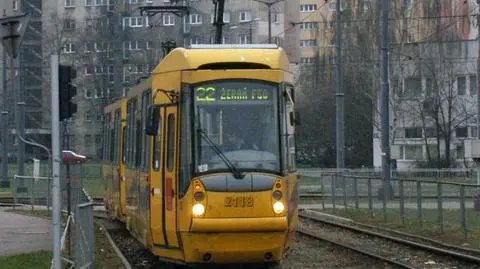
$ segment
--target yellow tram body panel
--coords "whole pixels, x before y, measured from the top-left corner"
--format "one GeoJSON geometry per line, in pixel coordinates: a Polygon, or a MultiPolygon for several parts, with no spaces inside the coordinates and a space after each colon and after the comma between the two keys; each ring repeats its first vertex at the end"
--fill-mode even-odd
{"type": "MultiPolygon", "coordinates": [[[[119,140],[117,146],[124,150],[119,168],[125,179],[116,194],[105,192],[106,198],[116,195],[125,201],[124,222],[134,236],[160,258],[181,263],[223,263],[279,261],[294,241],[298,217],[298,174],[291,164],[277,153],[276,165],[281,162],[284,168],[276,173],[265,171],[245,171],[243,180],[233,178],[234,173],[225,169],[208,173],[193,165],[189,166],[197,172],[185,172],[185,158],[196,159],[192,143],[202,143],[201,138],[197,140],[183,137],[189,124],[197,124],[195,119],[181,102],[185,102],[184,92],[193,91],[192,85],[222,81],[248,80],[254,83],[266,83],[276,91],[270,96],[283,99],[271,99],[282,105],[294,100],[278,93],[288,91],[285,85],[293,84],[293,75],[289,70],[289,63],[285,53],[281,48],[273,49],[225,49],[213,47],[204,49],[191,49],[177,48],[170,52],[153,71],[150,77],[137,85],[123,98],[121,107],[126,139],[119,140]],[[150,119],[148,114],[152,106],[157,107],[158,125],[155,134],[146,135],[150,119]],[[187,179],[185,173],[192,176],[187,179]]],[[[230,91],[222,89],[217,98],[233,101],[247,99],[246,90],[230,91]]],[[[290,155],[289,142],[281,141],[280,128],[271,140],[283,145],[280,151],[290,155]]],[[[287,126],[288,110],[283,108],[284,118],[274,114],[279,122],[276,126],[287,126]]],[[[257,99],[272,98],[252,90],[248,93],[257,94],[257,99]]],[[[223,136],[219,135],[218,144],[224,146],[223,136]]],[[[112,109],[107,106],[105,112],[112,109]]],[[[105,174],[109,171],[105,165],[105,174]]]]}

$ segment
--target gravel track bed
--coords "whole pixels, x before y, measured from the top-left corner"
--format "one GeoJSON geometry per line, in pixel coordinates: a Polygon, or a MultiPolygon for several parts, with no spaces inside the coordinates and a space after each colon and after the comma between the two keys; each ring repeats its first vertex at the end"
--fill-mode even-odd
{"type": "MultiPolygon", "coordinates": [[[[281,269],[331,269],[335,268],[350,269],[368,269],[375,268],[394,269],[395,267],[365,256],[328,243],[313,239],[309,237],[297,234],[296,242],[288,253],[286,258],[282,263],[281,269]]],[[[103,219],[97,219],[108,231],[112,239],[130,264],[133,269],[162,269],[166,268],[170,269],[174,267],[161,262],[134,238],[118,223],[103,219]]],[[[230,265],[208,266],[201,268],[236,268],[268,268],[261,264],[256,265],[248,264],[242,265],[230,265]]]]}
{"type": "Polygon", "coordinates": [[[378,233],[384,234],[389,236],[401,238],[407,240],[421,244],[444,249],[464,254],[473,256],[480,257],[480,250],[471,248],[453,245],[444,243],[439,241],[435,241],[434,239],[422,238],[421,236],[411,235],[387,229],[380,227],[376,227],[373,225],[362,225],[361,223],[343,222],[341,224],[348,226],[367,230],[378,233]]]}
{"type": "Polygon", "coordinates": [[[282,265],[282,269],[297,269],[301,268],[310,269],[331,269],[335,268],[350,269],[370,269],[374,268],[391,269],[398,268],[398,267],[387,264],[354,252],[326,242],[310,238],[310,237],[297,234],[297,239],[295,244],[288,254],[282,265]]]}
{"type": "Polygon", "coordinates": [[[396,260],[417,268],[428,269],[433,268],[438,269],[442,268],[449,269],[457,268],[480,269],[480,265],[459,260],[452,257],[423,250],[393,242],[388,240],[373,236],[350,231],[340,227],[336,227],[328,224],[321,223],[311,220],[301,219],[301,227],[315,231],[319,236],[334,240],[360,248],[363,250],[396,260]]]}

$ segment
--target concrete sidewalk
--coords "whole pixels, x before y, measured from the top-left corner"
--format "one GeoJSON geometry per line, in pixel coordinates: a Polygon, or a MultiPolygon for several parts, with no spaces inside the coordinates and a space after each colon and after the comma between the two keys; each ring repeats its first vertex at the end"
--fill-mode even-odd
{"type": "Polygon", "coordinates": [[[37,217],[28,216],[7,212],[5,212],[5,208],[0,208],[0,256],[6,256],[25,253],[29,253],[44,250],[52,250],[52,225],[50,220],[37,217]]]}

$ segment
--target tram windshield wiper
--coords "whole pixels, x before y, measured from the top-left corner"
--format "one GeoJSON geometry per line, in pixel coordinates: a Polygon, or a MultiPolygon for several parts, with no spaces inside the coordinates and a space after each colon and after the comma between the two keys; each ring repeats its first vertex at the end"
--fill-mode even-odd
{"type": "Polygon", "coordinates": [[[224,162],[229,168],[233,175],[236,179],[243,179],[245,175],[228,159],[217,145],[212,141],[208,135],[203,129],[199,128],[197,128],[197,132],[206,140],[215,152],[224,162]]]}

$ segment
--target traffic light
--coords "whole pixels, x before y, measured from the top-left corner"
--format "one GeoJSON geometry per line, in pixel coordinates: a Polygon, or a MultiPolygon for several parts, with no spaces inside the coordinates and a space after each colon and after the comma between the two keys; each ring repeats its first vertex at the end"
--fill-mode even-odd
{"type": "Polygon", "coordinates": [[[77,104],[73,103],[72,99],[76,94],[76,87],[73,86],[72,81],[76,76],[76,70],[71,67],[72,66],[59,65],[59,120],[62,121],[71,117],[77,110],[77,104]]]}

